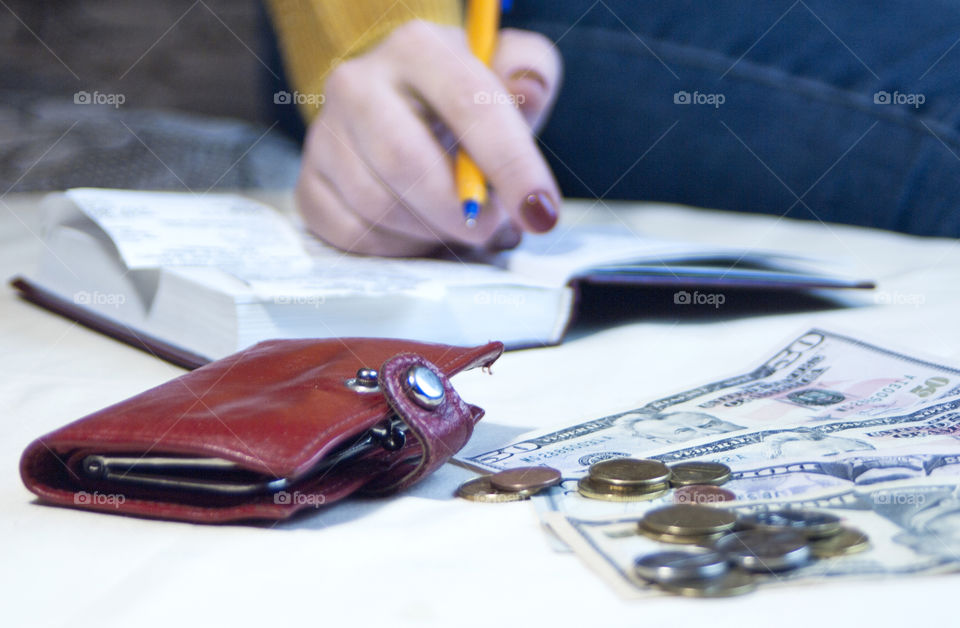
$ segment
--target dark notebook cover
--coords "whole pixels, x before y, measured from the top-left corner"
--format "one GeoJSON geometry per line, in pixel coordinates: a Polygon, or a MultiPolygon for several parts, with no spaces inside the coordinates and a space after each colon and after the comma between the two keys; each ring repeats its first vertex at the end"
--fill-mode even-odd
{"type": "Polygon", "coordinates": [[[102,316],[83,307],[44,290],[21,277],[15,277],[10,284],[27,300],[72,320],[91,329],[107,335],[176,365],[189,369],[193,369],[208,363],[209,359],[137,331],[118,322],[102,316]]]}

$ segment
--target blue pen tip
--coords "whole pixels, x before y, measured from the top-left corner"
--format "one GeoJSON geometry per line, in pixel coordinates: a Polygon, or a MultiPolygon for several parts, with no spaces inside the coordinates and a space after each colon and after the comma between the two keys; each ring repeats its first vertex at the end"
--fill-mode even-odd
{"type": "Polygon", "coordinates": [[[468,227],[472,227],[476,225],[477,219],[480,209],[480,204],[475,199],[465,200],[463,206],[463,212],[466,224],[468,227]]]}

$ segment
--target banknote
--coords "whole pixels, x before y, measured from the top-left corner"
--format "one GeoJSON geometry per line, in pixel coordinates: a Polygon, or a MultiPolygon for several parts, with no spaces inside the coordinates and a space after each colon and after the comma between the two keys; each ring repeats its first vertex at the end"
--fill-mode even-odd
{"type": "MultiPolygon", "coordinates": [[[[953,483],[917,483],[898,482],[867,487],[856,487],[790,500],[767,500],[739,503],[730,508],[741,514],[789,508],[823,511],[837,515],[848,525],[866,533],[870,537],[871,549],[859,554],[816,561],[805,567],[765,579],[764,584],[770,586],[851,578],[874,578],[960,571],[960,487],[953,483]]],[[[543,520],[587,565],[601,576],[624,598],[635,598],[656,595],[658,591],[634,575],[633,564],[638,556],[668,547],[636,533],[640,515],[618,516],[595,519],[569,517],[558,513],[548,513],[543,520]]]]}
{"type": "Polygon", "coordinates": [[[559,469],[566,479],[581,478],[591,464],[610,457],[645,456],[650,452],[698,439],[781,426],[815,426],[826,423],[851,422],[912,413],[951,396],[960,398],[960,369],[879,347],[844,335],[813,328],[776,351],[771,358],[747,372],[657,399],[637,408],[573,425],[526,435],[500,448],[458,459],[467,465],[492,471],[530,465],[548,465],[559,469]]]}
{"type": "Polygon", "coordinates": [[[830,459],[809,460],[801,458],[790,460],[779,460],[772,464],[732,472],[730,480],[723,487],[733,492],[738,500],[748,500],[791,498],[832,488],[863,486],[905,480],[932,479],[960,484],[960,443],[951,443],[938,447],[928,447],[922,450],[906,449],[885,450],[868,454],[849,454],[830,459]]]}
{"type": "MultiPolygon", "coordinates": [[[[745,431],[686,443],[679,449],[653,450],[644,455],[669,465],[695,460],[724,463],[732,469],[731,479],[723,486],[741,499],[764,499],[796,496],[826,488],[930,477],[956,476],[960,482],[960,397],[943,400],[911,413],[862,420],[745,431]]],[[[591,517],[644,511],[648,506],[642,502],[606,502],[585,498],[578,493],[576,479],[565,479],[561,484],[533,497],[538,513],[557,511],[573,516],[591,517]]],[[[666,503],[673,498],[668,494],[656,501],[666,503]]]]}
{"type": "Polygon", "coordinates": [[[960,396],[931,403],[926,407],[910,412],[878,417],[813,424],[790,425],[752,430],[746,430],[730,435],[704,438],[685,443],[679,448],[647,452],[647,457],[671,464],[697,459],[725,463],[737,472],[747,465],[801,456],[810,460],[825,459],[854,452],[866,453],[910,445],[917,448],[953,443],[960,444],[960,396]]]}
{"type": "MultiPolygon", "coordinates": [[[[732,471],[731,478],[722,487],[732,492],[738,501],[784,498],[792,498],[824,491],[905,480],[935,480],[960,483],[960,443],[948,442],[917,449],[913,447],[841,455],[834,458],[794,458],[732,471]]],[[[532,499],[536,511],[541,518],[548,512],[558,512],[570,517],[591,518],[643,513],[650,509],[674,503],[674,496],[672,491],[650,501],[634,502],[614,502],[585,498],[577,491],[577,480],[564,480],[560,484],[535,495],[532,499]]]]}

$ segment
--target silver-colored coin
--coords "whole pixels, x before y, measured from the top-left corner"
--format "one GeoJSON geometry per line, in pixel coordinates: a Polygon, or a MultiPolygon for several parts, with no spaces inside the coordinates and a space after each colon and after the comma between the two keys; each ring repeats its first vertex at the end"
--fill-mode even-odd
{"type": "Polygon", "coordinates": [[[824,538],[838,533],[841,529],[841,519],[833,514],[813,511],[784,509],[757,513],[741,517],[741,522],[745,527],[760,530],[777,531],[792,530],[802,533],[808,538],[824,538]]]}
{"type": "Polygon", "coordinates": [[[802,533],[790,530],[777,532],[764,530],[747,530],[728,534],[714,543],[714,549],[726,555],[730,561],[744,569],[754,572],[781,572],[801,567],[811,560],[811,550],[806,538],[802,533]]]}
{"type": "Polygon", "coordinates": [[[725,574],[729,569],[729,564],[725,555],[715,551],[665,551],[644,555],[637,559],[635,563],[636,572],[641,578],[660,583],[680,580],[707,579],[716,578],[725,574]]]}

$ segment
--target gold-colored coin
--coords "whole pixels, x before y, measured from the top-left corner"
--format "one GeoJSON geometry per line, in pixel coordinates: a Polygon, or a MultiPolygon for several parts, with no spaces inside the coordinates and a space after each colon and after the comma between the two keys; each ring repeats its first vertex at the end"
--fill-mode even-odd
{"type": "Polygon", "coordinates": [[[562,478],[559,470],[545,466],[535,466],[533,467],[521,467],[499,472],[490,477],[491,484],[496,488],[502,491],[511,492],[527,491],[533,494],[545,488],[559,484],[562,478]]]}
{"type": "Polygon", "coordinates": [[[620,502],[647,501],[664,495],[669,489],[668,485],[664,483],[638,489],[629,490],[622,487],[616,488],[611,488],[607,486],[598,486],[589,478],[582,478],[578,483],[578,492],[584,497],[591,499],[620,502]]]}
{"type": "Polygon", "coordinates": [[[737,515],[729,510],[718,508],[692,504],[677,504],[657,509],[649,512],[643,517],[642,525],[653,532],[690,537],[713,534],[731,530],[737,522],[737,515]]]}
{"type": "Polygon", "coordinates": [[[663,589],[674,594],[691,597],[728,597],[745,594],[753,591],[756,587],[756,579],[751,575],[738,570],[732,570],[725,575],[715,578],[678,581],[659,584],[663,589]]]}
{"type": "Polygon", "coordinates": [[[692,536],[671,534],[654,531],[644,527],[641,523],[638,527],[639,532],[645,536],[653,540],[664,543],[690,545],[700,545],[707,546],[726,535],[727,531],[704,535],[692,536]]]}
{"type": "Polygon", "coordinates": [[[817,558],[827,558],[850,555],[867,550],[871,546],[868,536],[858,530],[850,528],[842,528],[836,535],[813,541],[810,545],[813,555],[817,558]]]}
{"type": "Polygon", "coordinates": [[[662,484],[669,481],[671,473],[670,469],[665,464],[652,460],[628,458],[617,458],[598,462],[589,468],[589,478],[599,485],[608,485],[634,487],[641,487],[662,484]]]}
{"type": "Polygon", "coordinates": [[[724,464],[708,462],[688,462],[674,465],[670,467],[672,473],[670,481],[673,486],[702,485],[720,485],[728,481],[731,475],[731,469],[724,464]]]}
{"type": "Polygon", "coordinates": [[[471,501],[489,503],[498,503],[524,500],[530,498],[530,493],[525,491],[512,492],[502,491],[493,486],[490,481],[490,476],[483,476],[466,482],[459,487],[456,492],[456,496],[471,501]]]}

